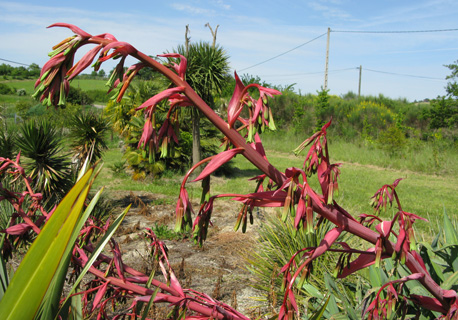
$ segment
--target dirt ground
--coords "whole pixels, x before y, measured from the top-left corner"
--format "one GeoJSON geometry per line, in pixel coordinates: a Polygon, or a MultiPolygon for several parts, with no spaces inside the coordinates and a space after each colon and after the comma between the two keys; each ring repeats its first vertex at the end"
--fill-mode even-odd
{"type": "MultiPolygon", "coordinates": [[[[239,311],[251,318],[257,317],[265,311],[264,304],[254,299],[263,295],[249,285],[253,282],[251,274],[244,268],[244,256],[254,248],[258,224],[249,225],[245,234],[233,231],[233,227],[238,213],[234,202],[228,200],[215,202],[214,210],[212,216],[213,227],[209,228],[207,239],[202,248],[196,245],[190,239],[178,240],[164,240],[169,252],[169,260],[183,288],[187,288],[206,293],[211,297],[235,307],[239,311]]],[[[139,235],[145,227],[153,228],[155,224],[164,225],[173,230],[175,221],[175,206],[159,195],[142,192],[113,192],[109,195],[116,205],[115,212],[121,212],[128,204],[133,203],[131,208],[115,236],[120,245],[125,263],[143,272],[149,272],[151,267],[151,260],[148,255],[147,243],[139,235]]],[[[198,208],[198,204],[193,204],[193,208],[198,208]]]]}

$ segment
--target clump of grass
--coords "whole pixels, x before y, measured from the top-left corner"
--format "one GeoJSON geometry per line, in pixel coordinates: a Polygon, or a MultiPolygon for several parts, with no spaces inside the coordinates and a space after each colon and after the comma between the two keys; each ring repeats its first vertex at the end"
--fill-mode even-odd
{"type": "Polygon", "coordinates": [[[155,223],[152,229],[158,238],[158,239],[165,240],[182,240],[185,236],[184,234],[175,232],[175,231],[171,229],[167,226],[168,225],[155,223]]]}

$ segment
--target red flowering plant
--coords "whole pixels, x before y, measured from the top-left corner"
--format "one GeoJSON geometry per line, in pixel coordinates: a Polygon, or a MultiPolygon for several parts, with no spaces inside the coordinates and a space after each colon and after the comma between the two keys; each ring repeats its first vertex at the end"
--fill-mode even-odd
{"type": "MultiPolygon", "coordinates": [[[[67,27],[77,34],[56,46],[51,59],[44,67],[37,83],[38,89],[36,94],[43,102],[57,107],[63,105],[68,91],[68,82],[96,59],[94,66],[97,70],[107,59],[121,59],[109,80],[110,89],[118,91],[115,99],[120,100],[128,86],[140,68],[151,68],[167,77],[173,83],[169,88],[144,102],[136,110],[144,110],[146,121],[139,147],[151,150],[166,150],[170,144],[177,143],[177,119],[173,117],[175,108],[193,105],[224,135],[223,144],[225,151],[200,162],[190,169],[181,186],[176,208],[176,230],[192,229],[195,241],[201,243],[205,240],[211,217],[214,201],[221,197],[229,197],[242,203],[235,229],[241,225],[244,232],[248,221],[253,222],[253,207],[283,207],[283,218],[292,215],[296,229],[303,228],[310,233],[325,219],[335,224],[318,246],[300,249],[281,270],[283,276],[284,298],[277,319],[297,319],[301,313],[295,298],[293,287],[306,281],[312,270],[315,259],[329,251],[339,252],[343,255],[337,260],[336,277],[343,277],[372,265],[379,267],[383,260],[392,257],[409,275],[382,285],[363,315],[374,319],[387,317],[395,304],[402,302],[417,303],[420,307],[442,313],[446,317],[455,314],[457,294],[452,290],[444,290],[430,274],[416,249],[412,226],[414,221],[421,218],[414,214],[403,211],[395,190],[400,180],[381,188],[374,196],[375,214],[362,217],[360,222],[336,203],[334,195],[338,190],[339,164],[331,163],[327,143],[327,131],[330,121],[311,137],[303,142],[296,153],[309,146],[302,169],[290,167],[283,173],[269,162],[258,133],[268,127],[275,129],[268,98],[281,93],[255,84],[245,86],[235,73],[236,86],[228,107],[226,121],[217,115],[185,81],[186,58],[175,54],[163,55],[168,58],[179,59],[179,63],[164,64],[139,51],[131,45],[117,40],[110,34],[93,36],[72,25],[60,23],[51,26],[67,27]],[[210,174],[236,155],[242,155],[261,171],[254,192],[249,194],[210,195],[210,174]],[[204,189],[199,212],[195,214],[185,186],[191,172],[204,163],[208,164],[194,181],[203,180],[204,189]],[[155,107],[163,100],[168,100],[170,107],[167,118],[158,133],[155,132],[155,107]],[[343,233],[349,233],[368,243],[368,249],[353,249],[349,244],[337,241],[343,233]],[[390,221],[382,221],[377,215],[378,211],[395,200],[398,207],[396,215],[390,221]],[[403,285],[418,280],[426,295],[403,296],[403,285]],[[75,51],[92,44],[96,46],[73,65],[75,51]],[[127,55],[139,61],[124,73],[124,63],[127,55]],[[314,190],[307,181],[314,176],[318,179],[322,193],[314,190]],[[251,96],[250,88],[260,91],[258,100],[251,96]],[[376,220],[380,223],[372,229],[376,220]]],[[[93,293],[92,310],[100,307],[100,317],[105,316],[105,306],[114,299],[128,296],[134,300],[128,314],[138,316],[136,305],[143,302],[168,303],[171,307],[170,319],[248,319],[231,308],[214,300],[207,295],[181,288],[168,263],[165,247],[151,232],[147,231],[166,282],[160,282],[124,265],[116,244],[112,242],[113,259],[101,254],[94,261],[85,253],[95,251],[90,243],[78,248],[73,258],[75,265],[89,268],[89,272],[96,276],[88,290],[82,292],[87,297],[93,293]],[[111,265],[109,270],[98,269],[103,263],[111,265]]]]}

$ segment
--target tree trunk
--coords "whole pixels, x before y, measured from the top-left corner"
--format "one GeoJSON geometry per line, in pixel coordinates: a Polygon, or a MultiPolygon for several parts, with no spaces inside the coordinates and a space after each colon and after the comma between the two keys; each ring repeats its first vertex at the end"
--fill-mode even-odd
{"type": "MultiPolygon", "coordinates": [[[[192,137],[193,141],[192,150],[192,162],[193,166],[197,164],[201,159],[200,133],[200,124],[199,126],[200,118],[200,114],[198,109],[193,107],[191,112],[192,124],[192,137]]],[[[196,170],[199,171],[200,173],[200,170],[196,170]]]]}

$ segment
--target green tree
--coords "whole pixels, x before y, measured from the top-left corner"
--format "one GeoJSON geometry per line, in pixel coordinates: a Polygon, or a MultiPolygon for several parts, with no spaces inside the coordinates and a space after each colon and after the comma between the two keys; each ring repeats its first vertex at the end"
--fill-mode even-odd
{"type": "MultiPolygon", "coordinates": [[[[225,84],[229,70],[229,57],[224,48],[214,43],[204,42],[200,42],[187,45],[179,45],[175,51],[187,58],[187,65],[186,80],[190,85],[202,98],[210,107],[215,108],[215,103],[214,101],[215,95],[220,94],[225,84]]],[[[192,122],[193,151],[192,153],[193,165],[200,161],[201,156],[200,135],[200,113],[197,109],[193,108],[191,112],[192,122]]]]}
{"type": "Polygon", "coordinates": [[[36,78],[40,75],[41,69],[38,64],[34,63],[33,63],[28,66],[28,73],[29,77],[36,78]]]}
{"type": "Polygon", "coordinates": [[[453,63],[454,64],[444,65],[451,70],[451,74],[445,78],[450,81],[447,84],[446,89],[447,95],[445,96],[439,97],[431,102],[431,109],[425,112],[426,117],[430,118],[430,129],[447,128],[455,128],[458,124],[458,85],[457,81],[458,75],[458,60],[453,63]]]}
{"type": "Polygon", "coordinates": [[[330,105],[329,100],[329,96],[328,94],[329,90],[325,90],[324,88],[320,88],[322,89],[316,93],[318,93],[317,100],[315,107],[316,125],[316,130],[321,130],[322,126],[330,119],[326,120],[324,119],[326,112],[330,105]]]}

